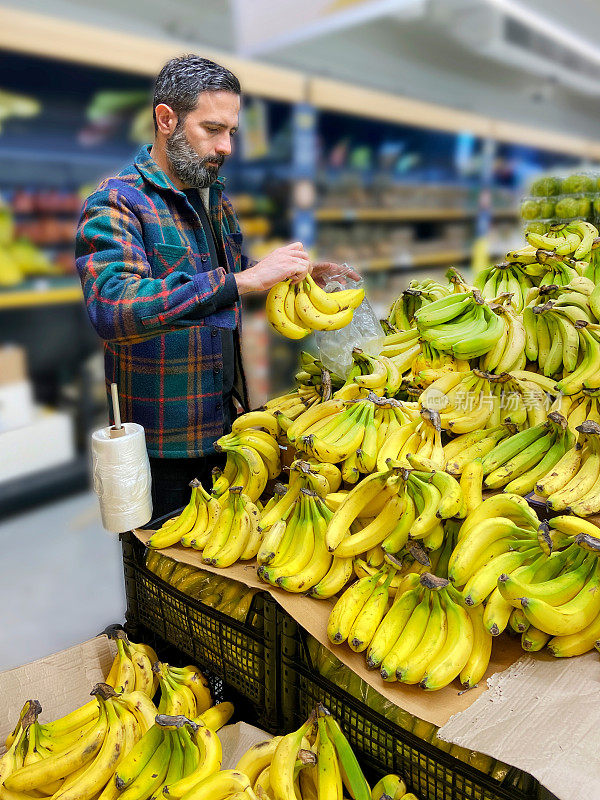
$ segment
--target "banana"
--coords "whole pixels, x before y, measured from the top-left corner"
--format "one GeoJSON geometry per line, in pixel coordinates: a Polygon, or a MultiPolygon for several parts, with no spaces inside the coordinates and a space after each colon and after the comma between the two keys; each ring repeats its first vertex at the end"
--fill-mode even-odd
{"type": "MultiPolygon", "coordinates": [[[[43,760],[18,769],[5,779],[4,784],[8,790],[19,792],[27,792],[69,775],[90,762],[100,750],[106,734],[108,726],[106,709],[103,700],[99,698],[100,710],[98,718],[92,729],[71,748],[60,753],[54,754],[43,760]]],[[[100,691],[96,686],[93,691],[97,690],[99,695],[100,691]]]]}
{"type": "Polygon", "coordinates": [[[354,557],[366,552],[380,543],[394,531],[401,517],[406,506],[406,499],[404,495],[397,494],[391,497],[387,502],[384,508],[371,523],[357,532],[347,535],[333,551],[334,555],[340,558],[354,557]]]}
{"type": "Polygon", "coordinates": [[[543,600],[552,605],[559,606],[573,599],[583,588],[593,566],[593,562],[584,558],[582,564],[573,569],[569,570],[554,578],[546,581],[523,582],[518,575],[501,574],[498,580],[498,587],[503,597],[517,609],[521,607],[521,598],[528,597],[543,600]]]}
{"type": "Polygon", "coordinates": [[[571,600],[559,606],[553,606],[543,600],[524,596],[521,600],[522,607],[527,618],[531,625],[553,636],[562,636],[578,633],[592,623],[600,611],[600,561],[596,560],[592,573],[579,593],[571,600]]]}
{"type": "Polygon", "coordinates": [[[420,684],[426,690],[437,690],[449,684],[453,679],[459,675],[467,663],[472,651],[474,638],[472,621],[470,617],[462,606],[453,600],[448,588],[441,588],[440,593],[447,620],[447,634],[445,644],[428,664],[426,672],[420,684]]]}
{"type": "Polygon", "coordinates": [[[259,775],[265,768],[271,764],[274,753],[283,736],[276,736],[268,740],[259,743],[249,748],[240,759],[235,767],[236,770],[243,773],[248,776],[250,783],[254,786],[259,775]]]}
{"type": "Polygon", "coordinates": [[[237,434],[243,431],[255,428],[265,430],[273,436],[276,437],[280,432],[279,426],[274,415],[267,411],[259,410],[255,410],[240,415],[232,422],[232,433],[237,434]]]}
{"type": "MultiPolygon", "coordinates": [[[[163,795],[171,800],[180,800],[180,798],[190,796],[212,776],[216,774],[224,774],[219,772],[222,759],[222,750],[219,738],[215,732],[206,726],[193,724],[192,741],[199,751],[197,766],[194,770],[174,783],[165,785],[163,789],[163,795]]],[[[207,799],[212,799],[212,795],[207,795],[207,799]]]]}
{"type": "Polygon", "coordinates": [[[547,642],[551,639],[550,635],[545,633],[531,625],[521,636],[521,645],[524,650],[530,652],[537,652],[543,649],[547,642]]]}
{"type": "Polygon", "coordinates": [[[164,738],[164,731],[159,725],[153,725],[139,740],[118,766],[115,775],[115,783],[120,792],[132,784],[144,768],[164,738]]]}
{"type": "Polygon", "coordinates": [[[304,290],[303,285],[299,285],[296,289],[295,306],[296,311],[302,323],[307,329],[312,330],[326,331],[337,330],[347,326],[351,322],[354,313],[354,309],[348,307],[332,314],[327,314],[319,311],[311,301],[309,294],[304,290]]]}
{"type": "Polygon", "coordinates": [[[447,619],[438,591],[431,591],[431,608],[429,617],[423,637],[414,650],[398,663],[396,674],[398,680],[407,684],[417,684],[421,682],[429,665],[435,658],[445,644],[447,632],[447,619]]]}
{"type": "Polygon", "coordinates": [[[415,607],[398,637],[381,662],[380,673],[384,681],[395,681],[397,677],[397,669],[405,657],[414,651],[422,639],[425,633],[430,614],[429,596],[426,594],[415,607]]]}
{"type": "Polygon", "coordinates": [[[196,498],[200,482],[195,479],[189,484],[192,489],[190,500],[182,512],[171,525],[165,526],[154,533],[148,542],[148,546],[156,549],[168,547],[178,542],[182,536],[189,532],[193,527],[196,520],[198,507],[196,498]]]}
{"type": "Polygon", "coordinates": [[[314,545],[310,559],[304,567],[291,575],[284,575],[276,578],[276,583],[287,591],[298,593],[316,585],[326,577],[332,562],[332,557],[325,544],[325,534],[328,522],[332,514],[317,496],[309,503],[308,512],[312,519],[312,524],[314,539],[314,545]]]}
{"type": "Polygon", "coordinates": [[[107,722],[106,734],[100,750],[92,762],[76,781],[65,786],[53,795],[56,799],[69,800],[89,800],[102,790],[113,775],[116,767],[121,757],[125,742],[125,728],[121,722],[114,704],[109,700],[105,706],[107,722]]]}
{"type": "Polygon", "coordinates": [[[342,781],[335,749],[328,735],[324,719],[319,716],[318,723],[317,776],[317,792],[319,798],[328,798],[331,800],[342,800],[343,796],[343,790],[342,781]]]}
{"type": "Polygon", "coordinates": [[[378,495],[384,488],[389,478],[395,473],[391,469],[381,472],[377,472],[365,478],[346,496],[341,505],[334,514],[329,524],[326,534],[326,543],[330,552],[334,551],[341,542],[352,524],[359,515],[362,509],[378,495]]]}
{"type": "MultiPolygon", "coordinates": [[[[345,788],[350,796],[355,800],[370,800],[371,794],[369,786],[354,752],[350,744],[336,720],[320,705],[320,713],[325,714],[324,721],[326,731],[334,747],[336,760],[338,760],[342,780],[345,788]]],[[[321,736],[321,728],[318,732],[321,736]]],[[[318,718],[320,724],[322,719],[318,718]]]]}
{"type": "Polygon", "coordinates": [[[397,775],[390,774],[385,776],[373,787],[372,794],[372,800],[389,800],[403,800],[407,795],[406,783],[397,775]]]}
{"type": "MultiPolygon", "coordinates": [[[[245,774],[232,770],[223,770],[211,774],[197,782],[194,786],[185,796],[185,800],[229,800],[235,793],[240,793],[249,800],[253,800],[251,784],[245,774]]],[[[167,798],[173,797],[168,794],[165,787],[164,793],[167,798]]]]}
{"type": "Polygon", "coordinates": [[[279,742],[273,755],[270,770],[270,781],[274,796],[278,800],[295,800],[295,776],[294,771],[298,752],[302,746],[302,741],[314,727],[314,716],[312,715],[298,730],[283,737],[279,742]]]}
{"type": "Polygon", "coordinates": [[[347,638],[350,648],[355,652],[361,652],[368,647],[386,612],[389,595],[389,589],[394,573],[390,571],[381,584],[377,585],[362,607],[351,625],[347,638]]]}
{"type": "Polygon", "coordinates": [[[493,638],[484,627],[483,620],[484,608],[482,604],[474,607],[467,607],[467,612],[471,620],[473,631],[473,646],[469,657],[459,676],[460,681],[465,689],[470,689],[477,685],[484,676],[487,670],[491,656],[493,638]]]}
{"type": "Polygon", "coordinates": [[[273,328],[283,336],[290,339],[299,340],[304,338],[311,332],[311,328],[301,323],[294,322],[286,313],[286,299],[289,291],[291,296],[295,295],[295,289],[289,280],[274,285],[268,292],[266,300],[266,311],[267,319],[273,328]]]}
{"type": "Polygon", "coordinates": [[[381,621],[370,642],[367,652],[367,666],[371,669],[378,668],[400,636],[412,613],[416,607],[422,592],[421,587],[417,587],[397,594],[393,605],[381,621]]]}
{"type": "Polygon", "coordinates": [[[330,641],[334,644],[340,644],[347,640],[354,622],[374,591],[381,576],[381,572],[367,578],[361,578],[349,587],[338,600],[334,606],[329,617],[327,628],[327,634],[330,641]]]}
{"type": "Polygon", "coordinates": [[[345,559],[334,556],[330,567],[326,575],[314,586],[308,590],[308,596],[324,599],[333,597],[343,589],[350,579],[353,571],[352,562],[350,558],[345,559]]]}

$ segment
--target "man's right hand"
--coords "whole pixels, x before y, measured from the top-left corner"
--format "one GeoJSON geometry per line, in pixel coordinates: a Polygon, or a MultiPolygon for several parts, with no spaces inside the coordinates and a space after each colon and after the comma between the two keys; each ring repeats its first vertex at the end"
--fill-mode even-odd
{"type": "Polygon", "coordinates": [[[235,274],[238,291],[240,295],[252,292],[266,291],[281,281],[291,279],[293,283],[298,283],[304,279],[309,271],[310,264],[309,257],[301,242],[296,242],[277,249],[251,267],[242,272],[235,274]]]}

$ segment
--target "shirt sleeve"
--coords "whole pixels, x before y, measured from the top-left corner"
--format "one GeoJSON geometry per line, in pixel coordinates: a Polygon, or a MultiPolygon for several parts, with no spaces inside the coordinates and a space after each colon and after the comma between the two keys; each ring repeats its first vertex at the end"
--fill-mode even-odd
{"type": "MultiPolygon", "coordinates": [[[[222,286],[218,289],[214,295],[213,300],[214,311],[218,311],[228,308],[232,308],[239,299],[239,295],[237,285],[234,274],[228,273],[222,286]]],[[[199,305],[183,316],[183,320],[196,320],[203,319],[209,311],[206,305],[199,305]]]]}
{"type": "Polygon", "coordinates": [[[132,343],[180,328],[176,322],[195,309],[203,317],[215,312],[215,298],[227,279],[223,268],[192,274],[174,269],[162,278],[153,278],[145,249],[140,221],[131,203],[117,186],[109,185],[98,190],[88,198],[83,210],[76,237],[76,264],[81,281],[88,314],[99,335],[105,340],[121,343],[132,343]]]}

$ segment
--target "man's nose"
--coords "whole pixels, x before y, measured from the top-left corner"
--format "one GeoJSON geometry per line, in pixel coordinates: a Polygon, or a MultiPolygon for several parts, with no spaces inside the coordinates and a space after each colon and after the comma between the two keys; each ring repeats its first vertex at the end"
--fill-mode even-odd
{"type": "Polygon", "coordinates": [[[217,145],[216,150],[219,155],[227,155],[231,154],[232,149],[231,138],[228,132],[224,132],[219,138],[217,145]]]}

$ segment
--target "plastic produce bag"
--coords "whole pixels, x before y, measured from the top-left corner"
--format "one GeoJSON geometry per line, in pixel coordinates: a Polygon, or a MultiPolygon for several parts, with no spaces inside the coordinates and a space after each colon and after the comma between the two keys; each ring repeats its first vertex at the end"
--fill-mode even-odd
{"type": "MultiPolygon", "coordinates": [[[[352,321],[344,328],[332,331],[315,331],[315,337],[320,359],[325,367],[341,377],[345,378],[353,362],[352,351],[354,347],[358,347],[370,355],[377,355],[381,349],[385,335],[378,319],[366,296],[359,307],[355,310],[352,321]]],[[[329,292],[351,288],[359,288],[363,286],[364,280],[354,281],[341,275],[331,277],[324,289],[329,292]]]]}

